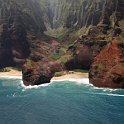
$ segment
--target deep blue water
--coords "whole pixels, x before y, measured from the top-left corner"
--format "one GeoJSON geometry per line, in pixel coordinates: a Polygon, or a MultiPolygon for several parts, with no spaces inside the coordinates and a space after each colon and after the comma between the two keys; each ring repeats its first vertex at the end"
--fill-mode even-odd
{"type": "Polygon", "coordinates": [[[96,88],[90,85],[81,79],[76,81],[63,81],[53,82],[49,85],[35,88],[27,89],[21,86],[20,79],[8,79],[2,78],[4,79],[0,79],[0,124],[124,124],[124,90],[120,90],[100,89],[96,88]]]}

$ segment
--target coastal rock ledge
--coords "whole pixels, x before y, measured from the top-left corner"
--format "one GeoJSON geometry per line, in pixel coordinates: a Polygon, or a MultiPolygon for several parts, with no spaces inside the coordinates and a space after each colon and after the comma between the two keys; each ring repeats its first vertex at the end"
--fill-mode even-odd
{"type": "Polygon", "coordinates": [[[102,87],[117,88],[124,88],[124,43],[119,39],[114,39],[113,41],[108,44],[105,48],[101,50],[100,54],[99,54],[95,57],[94,61],[91,66],[89,73],[89,79],[92,84],[98,87],[102,87]]]}
{"type": "Polygon", "coordinates": [[[42,62],[34,62],[30,60],[31,61],[29,61],[23,65],[23,67],[22,72],[24,85],[27,86],[32,85],[30,86],[44,84],[46,83],[50,83],[51,78],[54,76],[55,72],[63,71],[64,69],[63,63],[62,65],[60,62],[56,61],[52,61],[46,60],[42,62]]]}

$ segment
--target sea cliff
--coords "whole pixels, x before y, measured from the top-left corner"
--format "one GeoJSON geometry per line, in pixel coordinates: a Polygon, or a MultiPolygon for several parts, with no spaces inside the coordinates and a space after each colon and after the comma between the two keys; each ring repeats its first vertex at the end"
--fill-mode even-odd
{"type": "Polygon", "coordinates": [[[90,82],[96,86],[102,87],[123,88],[124,77],[123,72],[123,58],[124,60],[123,52],[124,30],[124,4],[123,0],[61,0],[53,0],[55,1],[47,0],[8,0],[0,0],[0,66],[1,68],[9,66],[17,67],[22,69],[23,76],[23,80],[25,85],[38,85],[44,83],[48,83],[56,72],[73,70],[78,69],[84,69],[89,70],[89,76],[90,82]],[[96,66],[96,62],[103,65],[106,60],[105,66],[111,70],[108,74],[106,69],[100,72],[96,66]],[[114,68],[112,62],[116,60],[114,68]],[[103,84],[101,80],[104,80],[104,86],[103,84]],[[48,32],[52,30],[52,33],[48,33],[48,32]],[[116,74],[114,70],[118,70],[116,74]],[[106,81],[110,80],[110,83],[106,81]],[[112,54],[114,56],[109,56],[112,54]],[[107,56],[103,56],[106,54],[107,56]]]}

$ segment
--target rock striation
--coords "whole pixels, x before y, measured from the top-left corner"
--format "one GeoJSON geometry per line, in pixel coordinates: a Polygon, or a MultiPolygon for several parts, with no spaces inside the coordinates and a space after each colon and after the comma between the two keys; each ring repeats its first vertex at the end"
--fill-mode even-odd
{"type": "Polygon", "coordinates": [[[62,26],[65,27],[70,28],[79,29],[83,27],[87,27],[91,25],[94,26],[98,25],[98,24],[103,26],[106,28],[108,28],[110,26],[114,27],[115,25],[117,26],[119,25],[118,22],[123,19],[124,15],[123,12],[124,8],[124,4],[123,0],[75,0],[77,1],[73,0],[48,0],[47,2],[50,4],[47,4],[47,10],[51,10],[46,12],[48,12],[47,14],[49,18],[52,13],[52,18],[50,19],[52,26],[52,28],[57,28],[62,26]]]}

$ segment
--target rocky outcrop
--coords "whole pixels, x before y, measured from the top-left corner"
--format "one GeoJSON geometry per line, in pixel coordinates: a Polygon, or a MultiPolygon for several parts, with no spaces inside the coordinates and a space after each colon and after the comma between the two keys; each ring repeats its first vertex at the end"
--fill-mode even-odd
{"type": "Polygon", "coordinates": [[[63,71],[64,69],[64,68],[63,64],[58,61],[54,61],[51,57],[51,55],[57,47],[59,45],[60,45],[54,38],[47,36],[43,34],[37,37],[34,37],[30,38],[30,54],[26,62],[23,66],[22,71],[23,77],[23,81],[26,86],[33,85],[38,85],[46,83],[49,83],[51,79],[54,75],[55,72],[59,71],[63,71]]]}
{"type": "Polygon", "coordinates": [[[57,61],[44,60],[41,62],[33,62],[32,60],[28,60],[26,64],[23,67],[23,79],[24,85],[28,86],[31,85],[38,85],[46,83],[50,83],[51,78],[54,76],[55,72],[63,71],[64,69],[64,68],[63,64],[57,61]]]}
{"type": "Polygon", "coordinates": [[[68,54],[72,56],[70,58],[65,64],[65,66],[67,70],[78,69],[84,69],[89,70],[95,56],[98,55],[102,48],[103,50],[104,46],[108,43],[107,37],[106,39],[106,35],[104,35],[99,27],[95,26],[91,28],[90,29],[87,35],[85,36],[82,35],[79,39],[74,42],[74,44],[70,45],[68,49],[68,54]]]}
{"type": "Polygon", "coordinates": [[[89,75],[90,83],[98,87],[102,87],[119,88],[124,88],[124,44],[120,39],[116,39],[111,42],[102,50],[101,50],[100,54],[96,56],[92,65],[90,69],[89,75]]]}

